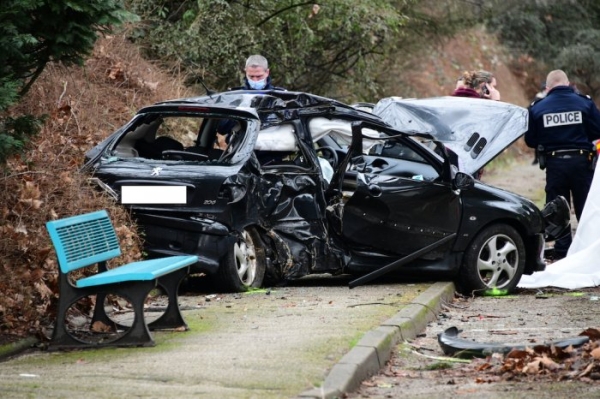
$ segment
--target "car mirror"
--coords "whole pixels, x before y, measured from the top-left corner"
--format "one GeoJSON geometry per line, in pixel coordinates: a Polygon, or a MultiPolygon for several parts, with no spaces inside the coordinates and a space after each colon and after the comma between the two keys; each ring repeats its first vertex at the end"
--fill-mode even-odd
{"type": "Polygon", "coordinates": [[[470,175],[463,172],[457,172],[452,182],[453,186],[453,189],[465,190],[474,187],[474,178],[470,175]]]}

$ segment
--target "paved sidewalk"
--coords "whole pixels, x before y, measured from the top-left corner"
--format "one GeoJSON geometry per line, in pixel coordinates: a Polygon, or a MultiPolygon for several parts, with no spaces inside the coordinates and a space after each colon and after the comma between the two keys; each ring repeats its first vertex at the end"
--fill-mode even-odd
{"type": "MultiPolygon", "coordinates": [[[[42,397],[47,398],[79,397],[83,390],[88,398],[110,398],[126,396],[157,398],[176,396],[180,398],[334,398],[356,389],[362,380],[377,372],[389,357],[397,342],[414,337],[439,311],[441,302],[453,295],[454,287],[450,282],[429,284],[394,284],[359,287],[351,290],[342,285],[283,288],[266,295],[229,295],[206,306],[183,312],[192,330],[185,333],[156,333],[157,346],[152,348],[110,348],[82,351],[50,353],[37,351],[0,363],[0,390],[2,398],[42,397]]],[[[206,299],[202,297],[185,298],[185,308],[189,310],[206,299]]]]}
{"type": "Polygon", "coordinates": [[[454,295],[455,287],[450,283],[435,283],[428,290],[413,300],[411,304],[403,308],[395,315],[382,323],[379,327],[366,333],[360,341],[334,366],[325,380],[322,387],[302,393],[299,397],[304,398],[342,398],[343,394],[351,392],[357,389],[362,381],[375,374],[385,366],[396,346],[401,341],[414,339],[418,333],[424,330],[429,322],[437,318],[443,304],[451,301],[454,295]]]}

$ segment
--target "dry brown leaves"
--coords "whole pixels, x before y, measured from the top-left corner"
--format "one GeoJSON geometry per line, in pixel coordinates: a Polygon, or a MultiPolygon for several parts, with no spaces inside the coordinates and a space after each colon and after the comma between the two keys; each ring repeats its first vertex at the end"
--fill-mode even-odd
{"type": "Polygon", "coordinates": [[[48,118],[41,132],[23,153],[10,159],[5,170],[0,172],[0,311],[0,335],[23,336],[37,334],[53,323],[57,296],[57,262],[45,226],[46,221],[101,209],[107,209],[118,233],[123,254],[117,262],[131,262],[141,257],[141,247],[134,225],[126,212],[109,198],[88,184],[87,177],[79,172],[85,153],[132,117],[133,113],[141,107],[165,99],[181,97],[185,92],[178,80],[168,76],[142,58],[137,48],[128,41],[125,34],[99,39],[95,50],[83,68],[66,68],[50,64],[22,103],[10,111],[14,114],[29,113],[36,115],[46,114],[48,118]]]}
{"type": "Polygon", "coordinates": [[[499,354],[494,354],[484,359],[475,359],[461,371],[468,373],[476,372],[475,382],[486,383],[501,380],[518,380],[525,379],[529,380],[548,379],[556,381],[570,380],[591,381],[600,380],[600,330],[591,328],[584,331],[579,335],[589,336],[590,341],[582,346],[576,347],[570,346],[564,349],[551,345],[539,345],[521,350],[514,349],[505,355],[499,354]]]}

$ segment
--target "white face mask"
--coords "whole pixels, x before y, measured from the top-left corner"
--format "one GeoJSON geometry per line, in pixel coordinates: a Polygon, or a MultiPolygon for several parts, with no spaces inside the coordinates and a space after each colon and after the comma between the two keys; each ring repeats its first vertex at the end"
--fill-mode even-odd
{"type": "Polygon", "coordinates": [[[248,80],[248,83],[251,89],[258,90],[260,90],[266,87],[266,78],[258,81],[248,80]]]}

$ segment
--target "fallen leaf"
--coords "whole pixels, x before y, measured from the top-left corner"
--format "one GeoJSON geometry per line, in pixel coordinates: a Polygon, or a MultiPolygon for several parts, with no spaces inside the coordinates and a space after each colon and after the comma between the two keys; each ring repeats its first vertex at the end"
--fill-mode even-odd
{"type": "Polygon", "coordinates": [[[529,355],[528,354],[525,350],[513,349],[506,355],[507,360],[508,359],[523,359],[527,357],[529,355]]]}
{"type": "Polygon", "coordinates": [[[540,363],[547,369],[551,370],[555,370],[559,368],[559,365],[551,359],[545,356],[542,356],[540,360],[540,363]]]}
{"type": "Polygon", "coordinates": [[[579,374],[579,376],[580,378],[586,376],[590,374],[594,367],[594,363],[591,363],[587,365],[583,372],[579,374]]]}
{"type": "Polygon", "coordinates": [[[588,336],[592,342],[593,341],[600,340],[600,330],[599,330],[595,328],[588,328],[578,335],[584,336],[588,336]]]}
{"type": "Polygon", "coordinates": [[[97,321],[93,323],[91,327],[91,330],[95,332],[112,332],[112,328],[104,323],[100,321],[97,321]]]}
{"type": "Polygon", "coordinates": [[[523,373],[530,374],[535,374],[539,373],[541,360],[538,358],[533,361],[527,364],[523,369],[523,373]]]}

